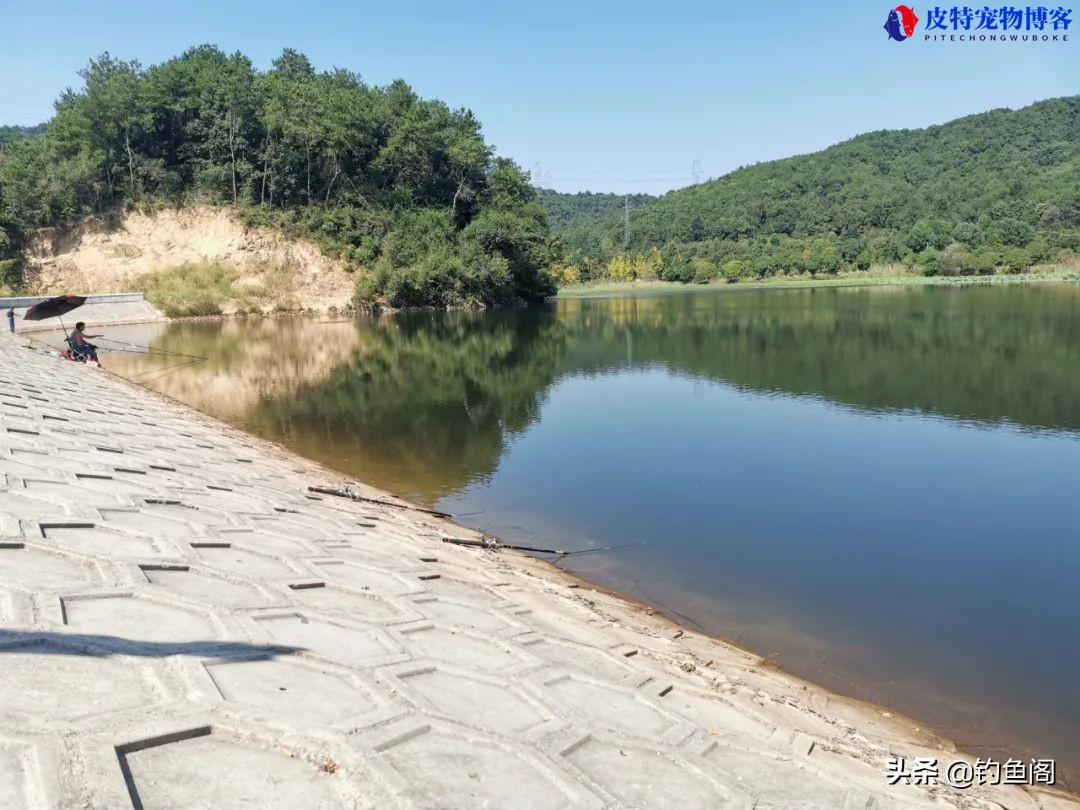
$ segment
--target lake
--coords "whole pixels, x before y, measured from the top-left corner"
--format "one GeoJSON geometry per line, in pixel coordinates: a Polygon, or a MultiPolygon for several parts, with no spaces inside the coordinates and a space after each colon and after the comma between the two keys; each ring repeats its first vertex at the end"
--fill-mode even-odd
{"type": "Polygon", "coordinates": [[[512,543],[573,548],[642,544],[566,560],[569,570],[651,604],[688,624],[730,639],[793,672],[846,694],[884,704],[930,724],[977,754],[1057,757],[1060,774],[1080,771],[1080,284],[715,290],[567,299],[530,309],[480,313],[414,313],[351,320],[281,319],[163,324],[105,329],[112,338],[210,358],[187,366],[183,358],[110,353],[107,367],[357,478],[449,512],[512,543]]]}

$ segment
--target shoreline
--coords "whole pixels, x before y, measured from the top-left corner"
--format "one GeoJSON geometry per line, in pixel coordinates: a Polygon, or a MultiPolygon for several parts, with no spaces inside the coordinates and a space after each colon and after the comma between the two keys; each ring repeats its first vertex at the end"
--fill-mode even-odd
{"type": "MultiPolygon", "coordinates": [[[[896,274],[852,273],[829,277],[779,276],[743,282],[686,283],[657,280],[641,280],[625,281],[601,280],[565,286],[541,303],[638,293],[719,292],[897,286],[1019,285],[1049,283],[1080,283],[1080,265],[1051,265],[1013,275],[1000,274],[969,276],[926,276],[914,274],[896,274]]],[[[387,317],[400,313],[423,312],[468,311],[472,308],[411,307],[402,309],[384,308],[373,309],[328,307],[315,309],[275,310],[259,313],[237,311],[211,315],[167,316],[157,310],[157,317],[131,317],[95,319],[94,324],[113,326],[153,323],[207,322],[275,318],[327,317],[344,321],[364,317],[387,317]]],[[[60,327],[53,325],[40,325],[34,324],[17,328],[19,334],[54,331],[60,327]]],[[[509,308],[532,305],[521,303],[509,308]]],[[[488,308],[480,307],[471,311],[482,311],[488,308]]],[[[147,298],[147,302],[156,310],[156,306],[147,298]]]]}
{"type": "Polygon", "coordinates": [[[617,281],[601,280],[562,287],[552,300],[585,298],[638,292],[721,291],[822,288],[844,288],[874,286],[954,286],[977,285],[1012,285],[1042,283],[1065,283],[1075,280],[1071,277],[1079,271],[1075,268],[1056,267],[1046,271],[1029,272],[1013,275],[946,276],[898,275],[851,274],[828,277],[775,276],[771,278],[744,282],[721,282],[700,284],[652,280],[617,281]]]}

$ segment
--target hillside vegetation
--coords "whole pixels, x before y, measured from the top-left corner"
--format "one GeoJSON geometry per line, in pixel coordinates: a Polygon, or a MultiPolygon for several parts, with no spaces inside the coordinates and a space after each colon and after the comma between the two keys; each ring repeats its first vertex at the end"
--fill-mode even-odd
{"type": "Polygon", "coordinates": [[[624,214],[614,199],[608,211],[594,205],[594,199],[612,196],[541,194],[571,265],[563,274],[573,280],[650,278],[705,282],[722,277],[732,281],[789,273],[826,274],[898,263],[929,275],[1020,272],[1038,262],[1072,260],[1080,249],[1080,95],[1041,102],[1020,110],[996,110],[925,129],[873,132],[816,153],[745,167],[716,180],[669,193],[654,202],[632,206],[628,250],[623,252],[624,214]],[[561,211],[597,208],[592,216],[561,216],[561,211]]]}
{"type": "Polygon", "coordinates": [[[622,214],[627,203],[634,208],[656,201],[657,197],[645,193],[625,195],[619,194],[586,192],[567,194],[548,189],[538,189],[540,200],[548,214],[549,222],[554,230],[564,234],[572,230],[580,223],[590,223],[593,219],[615,213],[622,214]]]}
{"type": "Polygon", "coordinates": [[[24,282],[25,250],[37,228],[78,226],[88,215],[114,218],[118,209],[202,202],[234,206],[251,225],[271,225],[313,240],[356,272],[356,300],[360,305],[423,306],[498,304],[541,298],[554,290],[547,270],[555,255],[545,216],[526,175],[509,159],[496,157],[472,112],[418,97],[404,81],[373,88],[345,69],[318,73],[304,55],[288,49],[265,72],[256,70],[247,57],[206,45],[151,68],[103,55],[82,70],[83,88],[62,94],[43,133],[6,131],[0,157],[0,285],[17,286],[24,282]]]}

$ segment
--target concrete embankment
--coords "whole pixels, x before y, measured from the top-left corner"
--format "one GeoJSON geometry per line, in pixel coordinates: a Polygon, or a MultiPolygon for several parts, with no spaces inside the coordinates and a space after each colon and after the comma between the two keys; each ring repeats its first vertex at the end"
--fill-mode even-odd
{"type": "Polygon", "coordinates": [[[312,494],[308,486],[338,483],[335,473],[97,369],[67,361],[16,336],[2,335],[0,345],[0,802],[3,808],[240,807],[327,808],[786,807],[1079,807],[1070,799],[1038,788],[889,785],[884,771],[891,756],[937,758],[942,767],[962,757],[930,735],[876,707],[855,704],[768,668],[753,655],[674,625],[629,602],[591,589],[542,562],[514,554],[450,545],[444,538],[478,539],[475,534],[368,487],[359,491],[383,504],[312,494]]]}
{"type": "MultiPolygon", "coordinates": [[[[95,325],[102,325],[150,322],[164,320],[164,316],[139,292],[87,295],[85,304],[65,317],[64,322],[69,328],[80,320],[95,325]]],[[[25,310],[50,296],[26,296],[10,298],[0,298],[0,313],[6,316],[2,327],[7,331],[6,312],[14,308],[16,331],[22,333],[57,329],[60,325],[56,318],[39,321],[24,321],[25,310]]]]}

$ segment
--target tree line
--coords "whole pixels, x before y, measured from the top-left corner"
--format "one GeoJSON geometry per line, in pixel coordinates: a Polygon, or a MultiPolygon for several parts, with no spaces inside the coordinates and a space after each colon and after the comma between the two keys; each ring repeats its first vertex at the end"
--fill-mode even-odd
{"type": "Polygon", "coordinates": [[[109,215],[126,206],[201,201],[234,205],[251,224],[274,225],[311,238],[358,269],[357,302],[398,306],[493,304],[542,298],[555,290],[548,269],[559,251],[527,175],[509,159],[495,156],[472,112],[421,98],[403,80],[374,88],[346,69],[317,72],[306,56],[287,48],[266,72],[257,70],[248,57],[205,44],[150,68],[104,54],[81,71],[82,88],[64,92],[55,103],[55,114],[40,132],[4,128],[0,151],[0,284],[17,285],[21,279],[23,250],[35,228],[71,225],[87,215],[109,215]]]}
{"type": "Polygon", "coordinates": [[[566,279],[643,278],[704,282],[724,277],[730,281],[792,273],[825,274],[868,269],[875,265],[900,264],[931,276],[1020,272],[1040,262],[1073,261],[1080,250],[1080,95],[1043,101],[1019,110],[994,110],[925,129],[871,132],[816,153],[744,167],[718,179],[669,193],[654,202],[633,205],[627,234],[622,207],[600,195],[564,195],[545,191],[541,195],[569,261],[561,271],[566,279]]]}

